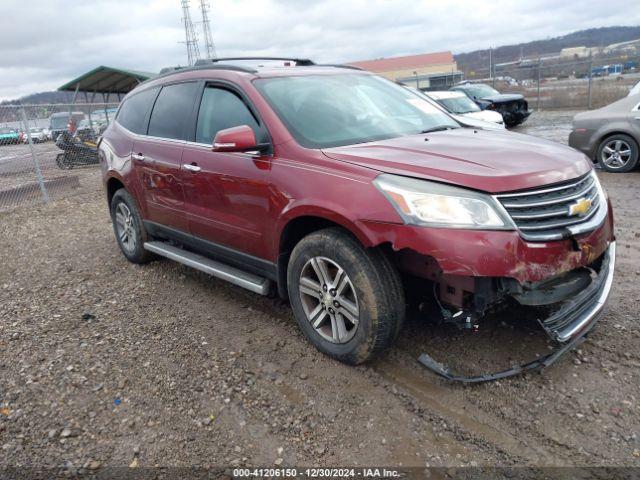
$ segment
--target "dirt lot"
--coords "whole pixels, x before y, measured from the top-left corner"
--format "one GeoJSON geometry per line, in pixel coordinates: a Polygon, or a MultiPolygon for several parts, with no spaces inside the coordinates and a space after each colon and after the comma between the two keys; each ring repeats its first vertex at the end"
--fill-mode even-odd
{"type": "MultiPolygon", "coordinates": [[[[619,250],[617,275],[609,313],[585,344],[546,372],[470,387],[456,386],[436,378],[415,361],[421,351],[463,367],[499,368],[546,352],[547,342],[537,330],[506,313],[474,335],[431,325],[424,317],[412,316],[389,354],[369,365],[353,368],[334,362],[312,349],[298,330],[288,306],[276,300],[257,296],[169,261],[157,261],[142,267],[126,263],[114,240],[104,198],[96,192],[100,175],[95,169],[82,174],[97,187],[51,204],[0,213],[0,466],[50,466],[70,472],[116,466],[320,465],[324,466],[367,465],[436,466],[502,465],[571,466],[619,465],[640,466],[640,338],[637,327],[640,227],[640,172],[624,175],[600,174],[616,208],[619,250]]],[[[571,113],[535,114],[522,131],[565,141],[571,113]]]]}

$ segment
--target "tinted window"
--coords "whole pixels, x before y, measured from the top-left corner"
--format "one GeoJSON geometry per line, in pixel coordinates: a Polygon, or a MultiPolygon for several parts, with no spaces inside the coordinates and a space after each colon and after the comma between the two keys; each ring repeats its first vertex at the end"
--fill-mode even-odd
{"type": "Polygon", "coordinates": [[[184,139],[183,133],[193,107],[195,97],[197,88],[197,83],[193,82],[183,83],[163,87],[154,105],[149,124],[148,135],[165,138],[176,139],[184,139]]]}
{"type": "Polygon", "coordinates": [[[159,88],[151,88],[134,95],[126,99],[121,107],[117,116],[117,122],[130,131],[135,133],[142,134],[146,133],[145,119],[159,88]]]}
{"type": "Polygon", "coordinates": [[[216,133],[221,130],[242,125],[249,125],[254,131],[256,138],[259,138],[259,128],[256,119],[241,98],[232,92],[221,88],[209,87],[204,91],[199,111],[196,134],[196,142],[202,143],[211,144],[216,133]]]}

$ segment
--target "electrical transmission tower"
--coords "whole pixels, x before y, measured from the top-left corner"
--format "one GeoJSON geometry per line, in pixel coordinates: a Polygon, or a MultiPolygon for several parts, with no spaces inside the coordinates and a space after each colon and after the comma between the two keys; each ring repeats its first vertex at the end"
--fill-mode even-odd
{"type": "Polygon", "coordinates": [[[207,0],[200,0],[200,5],[202,17],[202,26],[204,37],[206,54],[208,59],[213,59],[217,57],[216,52],[215,45],[213,41],[209,18],[208,13],[210,7],[207,0]]]}
{"type": "Polygon", "coordinates": [[[200,59],[200,54],[198,44],[198,40],[193,23],[192,22],[189,9],[189,0],[181,0],[181,2],[183,13],[183,20],[185,31],[185,42],[187,49],[188,63],[190,67],[195,64],[196,60],[200,59]]]}

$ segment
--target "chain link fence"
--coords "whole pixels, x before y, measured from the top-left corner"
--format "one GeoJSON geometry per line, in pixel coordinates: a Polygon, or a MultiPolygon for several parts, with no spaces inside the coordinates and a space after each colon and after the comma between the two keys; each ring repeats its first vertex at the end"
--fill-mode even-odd
{"type": "Polygon", "coordinates": [[[467,72],[466,79],[472,81],[481,81],[493,86],[502,93],[519,93],[524,95],[531,108],[538,110],[553,109],[589,109],[602,107],[626,96],[633,85],[640,81],[640,57],[628,57],[621,57],[575,60],[562,60],[558,58],[544,59],[531,59],[503,64],[496,64],[489,68],[467,72]]]}
{"type": "Polygon", "coordinates": [[[42,202],[47,203],[52,199],[100,189],[98,162],[96,145],[100,136],[115,116],[118,103],[89,103],[85,104],[11,105],[0,105],[0,213],[22,205],[42,202]]]}

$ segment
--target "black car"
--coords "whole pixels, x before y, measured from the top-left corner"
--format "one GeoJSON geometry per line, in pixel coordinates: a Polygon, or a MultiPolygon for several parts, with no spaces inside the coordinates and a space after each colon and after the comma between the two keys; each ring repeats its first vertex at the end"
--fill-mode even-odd
{"type": "Polygon", "coordinates": [[[450,87],[451,90],[463,92],[479,106],[483,110],[487,109],[496,111],[502,115],[506,126],[511,127],[521,124],[528,118],[531,113],[528,109],[528,103],[521,94],[501,94],[493,88],[485,84],[477,84],[466,83],[450,87]]]}

